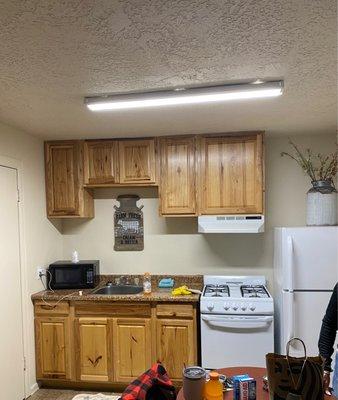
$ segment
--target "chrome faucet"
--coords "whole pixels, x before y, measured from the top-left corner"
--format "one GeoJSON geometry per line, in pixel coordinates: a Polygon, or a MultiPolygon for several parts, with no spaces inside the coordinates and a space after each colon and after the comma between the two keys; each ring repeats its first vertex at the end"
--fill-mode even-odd
{"type": "MultiPolygon", "coordinates": [[[[116,277],[114,280],[115,285],[134,285],[138,286],[140,282],[140,281],[139,277],[135,277],[131,278],[130,276],[119,276],[121,277],[116,277]]],[[[112,283],[110,282],[109,282],[110,284],[112,283]]],[[[108,285],[108,282],[107,283],[108,285]]]]}
{"type": "Polygon", "coordinates": [[[115,279],[115,283],[116,285],[120,285],[121,283],[121,277],[116,277],[115,279]]]}

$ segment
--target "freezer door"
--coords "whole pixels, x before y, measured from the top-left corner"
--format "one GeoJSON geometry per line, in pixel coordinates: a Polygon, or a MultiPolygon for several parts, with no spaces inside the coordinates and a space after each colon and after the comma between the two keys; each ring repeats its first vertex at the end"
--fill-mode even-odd
{"type": "MultiPolygon", "coordinates": [[[[301,338],[305,343],[308,356],[315,356],[319,354],[318,346],[318,342],[322,321],[331,296],[332,292],[293,292],[295,293],[283,292],[283,310],[281,318],[282,337],[280,349],[277,350],[285,355],[286,344],[288,340],[293,337],[301,338]]],[[[292,355],[300,358],[303,354],[303,348],[297,344],[290,347],[292,355]]]]}
{"type": "Polygon", "coordinates": [[[282,228],[282,235],[281,264],[282,284],[284,290],[332,290],[338,279],[338,227],[305,227],[303,228],[282,228]]]}

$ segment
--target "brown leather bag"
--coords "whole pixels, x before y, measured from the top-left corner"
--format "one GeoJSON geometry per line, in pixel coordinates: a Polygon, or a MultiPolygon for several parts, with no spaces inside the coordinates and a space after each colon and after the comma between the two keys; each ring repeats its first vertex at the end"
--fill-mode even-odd
{"type": "Polygon", "coordinates": [[[266,362],[270,396],[270,400],[324,400],[323,377],[323,371],[324,361],[322,357],[307,357],[305,344],[300,338],[292,338],[287,344],[286,351],[286,355],[281,355],[273,353],[266,354],[266,362]],[[290,356],[290,345],[292,341],[297,341],[301,343],[304,349],[304,357],[297,358],[290,356]]]}

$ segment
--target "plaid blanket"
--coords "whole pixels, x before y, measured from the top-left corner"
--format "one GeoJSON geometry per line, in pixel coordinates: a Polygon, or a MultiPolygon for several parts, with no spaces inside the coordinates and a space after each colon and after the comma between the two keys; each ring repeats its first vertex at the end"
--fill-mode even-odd
{"type": "Polygon", "coordinates": [[[148,370],[138,378],[135,380],[126,388],[121,397],[121,400],[176,400],[176,391],[164,367],[159,363],[155,364],[148,370]]]}

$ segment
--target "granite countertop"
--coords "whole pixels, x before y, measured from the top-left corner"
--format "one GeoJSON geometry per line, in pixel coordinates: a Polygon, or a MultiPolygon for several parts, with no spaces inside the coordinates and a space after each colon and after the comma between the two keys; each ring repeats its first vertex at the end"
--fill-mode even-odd
{"type": "MultiPolygon", "coordinates": [[[[100,278],[100,284],[94,289],[86,289],[82,290],[82,295],[78,294],[80,289],[62,290],[51,291],[47,290],[32,294],[31,299],[35,301],[43,299],[47,301],[61,301],[61,299],[65,301],[97,301],[112,302],[116,301],[153,302],[189,302],[191,303],[198,302],[201,295],[197,294],[174,296],[171,293],[172,289],[161,289],[157,287],[157,283],[162,276],[160,275],[152,276],[152,285],[153,289],[150,295],[142,293],[138,294],[110,295],[105,295],[93,294],[92,292],[103,285],[108,281],[111,281],[119,275],[112,276],[102,275],[100,278]]],[[[172,276],[175,281],[175,288],[185,284],[192,289],[202,289],[202,278],[200,275],[194,276],[187,276],[182,275],[178,276],[172,276]]]]}
{"type": "Polygon", "coordinates": [[[42,300],[42,298],[47,301],[59,301],[63,296],[65,301],[102,301],[106,302],[119,301],[151,302],[198,302],[200,295],[198,294],[175,296],[171,295],[171,290],[165,289],[157,289],[150,294],[146,294],[140,293],[141,294],[108,295],[103,295],[91,294],[92,290],[83,290],[82,296],[78,294],[78,291],[72,290],[58,290],[54,292],[48,291],[43,291],[36,293],[31,296],[32,300],[42,300]]]}

